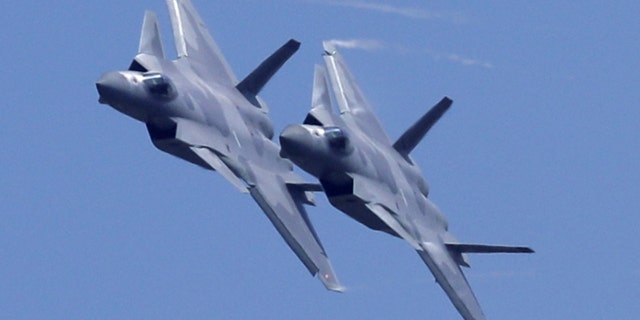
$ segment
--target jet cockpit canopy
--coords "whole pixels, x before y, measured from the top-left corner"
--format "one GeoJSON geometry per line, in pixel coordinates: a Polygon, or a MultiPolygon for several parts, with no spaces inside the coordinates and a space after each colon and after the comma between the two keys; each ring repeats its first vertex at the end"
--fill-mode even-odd
{"type": "Polygon", "coordinates": [[[166,99],[171,99],[175,97],[177,93],[175,88],[173,84],[170,79],[166,76],[160,73],[153,72],[143,74],[143,83],[148,91],[150,93],[154,96],[159,98],[166,99]]]}

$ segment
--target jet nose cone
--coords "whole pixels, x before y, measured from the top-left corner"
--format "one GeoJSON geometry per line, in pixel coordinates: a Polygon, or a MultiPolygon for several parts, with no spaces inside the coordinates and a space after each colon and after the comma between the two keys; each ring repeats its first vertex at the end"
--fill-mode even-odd
{"type": "Polygon", "coordinates": [[[121,89],[126,81],[124,76],[118,72],[108,72],[98,79],[96,83],[96,87],[100,97],[99,102],[103,104],[107,104],[115,98],[117,98],[121,89]]]}
{"type": "Polygon", "coordinates": [[[281,148],[280,156],[287,158],[295,158],[308,153],[308,151],[312,142],[310,134],[306,129],[299,125],[292,125],[285,128],[279,137],[281,148]]]}

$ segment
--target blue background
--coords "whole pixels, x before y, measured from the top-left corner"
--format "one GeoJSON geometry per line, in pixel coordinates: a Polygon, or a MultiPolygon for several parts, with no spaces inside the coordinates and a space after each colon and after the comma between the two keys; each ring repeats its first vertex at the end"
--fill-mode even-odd
{"type": "MultiPolygon", "coordinates": [[[[637,319],[640,309],[639,209],[640,39],[640,6],[636,1],[524,2],[500,1],[298,1],[193,1],[238,77],[243,78],[264,58],[292,36],[303,43],[301,49],[265,88],[261,96],[269,103],[276,131],[303,120],[310,105],[313,64],[321,63],[321,40],[353,40],[354,47],[340,49],[360,85],[393,140],[445,94],[454,100],[454,105],[413,153],[431,186],[431,196],[450,220],[451,229],[462,241],[531,245],[538,253],[524,256],[473,256],[467,275],[489,319],[637,319]]],[[[253,201],[218,176],[154,149],[143,125],[98,102],[94,82],[105,71],[127,68],[137,49],[140,28],[145,8],[159,14],[166,52],[174,52],[165,1],[30,1],[0,2],[0,106],[0,319],[460,319],[457,313],[418,256],[404,242],[366,229],[330,206],[321,194],[316,207],[308,210],[347,293],[330,293],[311,277],[253,201]]]]}

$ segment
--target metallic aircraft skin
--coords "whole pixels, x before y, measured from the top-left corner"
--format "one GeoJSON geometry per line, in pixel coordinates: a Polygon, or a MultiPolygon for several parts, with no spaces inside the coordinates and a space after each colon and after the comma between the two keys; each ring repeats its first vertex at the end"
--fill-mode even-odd
{"type": "Polygon", "coordinates": [[[372,229],[382,231],[405,240],[415,249],[464,319],[471,320],[486,319],[479,304],[460,267],[469,265],[465,253],[534,252],[530,248],[468,244],[460,244],[450,232],[446,218],[428,198],[429,188],[419,168],[408,154],[449,107],[453,101],[445,97],[410,128],[394,143],[388,138],[378,120],[371,110],[341,56],[330,43],[324,43],[325,53],[324,58],[326,67],[316,66],[311,110],[302,125],[290,125],[280,134],[281,155],[290,159],[301,168],[319,179],[331,204],[354,219],[372,229]],[[338,114],[333,112],[331,104],[331,92],[339,107],[338,114]]]}
{"type": "Polygon", "coordinates": [[[290,161],[279,156],[280,148],[272,139],[274,133],[267,106],[257,95],[264,85],[299,48],[299,43],[292,39],[264,61],[242,81],[238,81],[198,14],[189,0],[167,0],[178,57],[174,60],[165,60],[156,14],[146,11],[142,29],[139,51],[128,70],[107,72],[96,83],[101,102],[145,124],[154,145],[161,150],[207,169],[217,171],[237,189],[252,196],[290,247],[311,273],[318,276],[327,289],[337,291],[342,289],[323,247],[319,240],[303,205],[315,205],[312,192],[321,190],[319,185],[306,182],[294,171],[290,161]]]}

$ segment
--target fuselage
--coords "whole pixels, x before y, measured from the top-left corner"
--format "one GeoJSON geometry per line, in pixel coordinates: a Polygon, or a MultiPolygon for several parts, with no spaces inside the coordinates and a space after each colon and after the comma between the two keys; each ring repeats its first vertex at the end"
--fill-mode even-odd
{"type": "MultiPolygon", "coordinates": [[[[289,162],[278,157],[279,148],[271,139],[273,135],[273,125],[266,112],[250,103],[236,88],[216,83],[207,83],[196,75],[189,66],[180,60],[170,61],[159,59],[147,64],[155,66],[155,71],[114,71],[105,73],[96,83],[100,96],[100,102],[109,105],[124,114],[146,124],[150,131],[161,132],[170,128],[174,123],[173,119],[185,119],[199,124],[222,142],[223,147],[214,151],[237,163],[243,159],[260,159],[257,164],[292,167],[289,162]]],[[[180,152],[170,153],[193,163],[191,155],[180,152]]]]}
{"type": "Polygon", "coordinates": [[[320,180],[331,203],[346,214],[370,228],[398,236],[368,208],[366,204],[380,202],[389,210],[395,213],[400,223],[418,239],[425,241],[434,241],[433,237],[447,232],[448,226],[446,219],[428,198],[429,188],[418,166],[408,162],[390,146],[383,145],[360,132],[349,130],[349,126],[338,124],[329,128],[315,125],[293,125],[286,128],[280,136],[282,150],[281,154],[320,180]],[[357,193],[358,183],[365,183],[377,193],[365,195],[357,193]]]}

